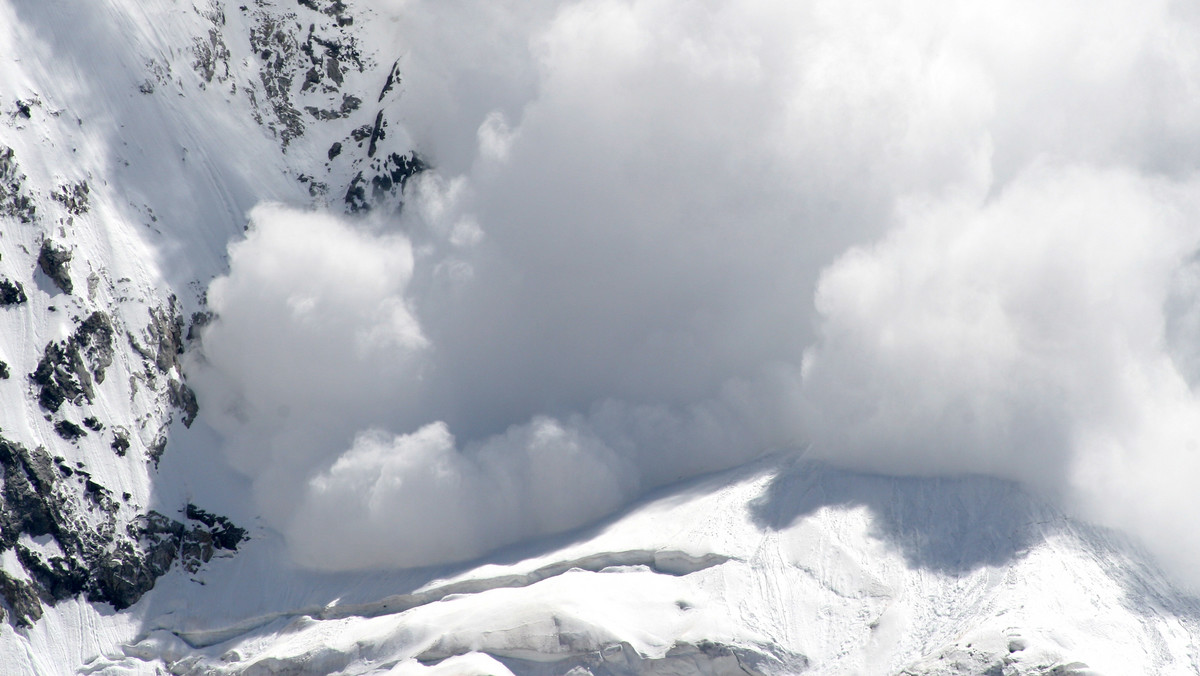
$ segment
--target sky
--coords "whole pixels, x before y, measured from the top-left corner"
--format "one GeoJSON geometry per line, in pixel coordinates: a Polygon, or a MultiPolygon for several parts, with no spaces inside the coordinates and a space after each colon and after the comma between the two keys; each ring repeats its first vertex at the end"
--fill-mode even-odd
{"type": "Polygon", "coordinates": [[[331,570],[408,567],[468,559],[502,546],[593,522],[658,486],[782,451],[862,471],[921,476],[984,474],[1018,481],[1080,516],[1133,534],[1188,583],[1200,586],[1200,532],[1185,526],[1200,504],[1200,277],[1200,13],[1186,3],[1144,1],[965,3],[932,1],[599,0],[557,1],[408,0],[368,3],[382,17],[375,36],[401,51],[400,129],[434,168],[409,184],[402,214],[357,218],[273,203],[255,208],[245,238],[229,245],[229,271],[209,286],[208,301],[218,317],[203,336],[204,366],[191,371],[207,417],[223,433],[230,462],[253,479],[257,503],[302,565],[331,570]]]}

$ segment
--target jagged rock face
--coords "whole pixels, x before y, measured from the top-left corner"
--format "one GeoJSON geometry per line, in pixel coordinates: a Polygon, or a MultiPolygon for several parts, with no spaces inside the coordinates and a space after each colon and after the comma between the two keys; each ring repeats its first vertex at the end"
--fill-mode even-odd
{"type": "Polygon", "coordinates": [[[36,370],[29,376],[39,391],[38,402],[43,409],[56,413],[65,401],[78,405],[92,401],[95,395],[93,383],[103,383],[106,368],[113,362],[113,327],[106,313],[96,311],[81,323],[67,341],[47,344],[36,370]]]}
{"type": "Polygon", "coordinates": [[[22,580],[0,570],[0,593],[11,621],[25,626],[41,617],[41,604],[57,602],[83,593],[89,601],[107,603],[120,610],[135,603],[179,559],[189,571],[212,558],[215,550],[234,551],[247,534],[227,520],[189,505],[184,509],[183,522],[152,511],[129,518],[129,506],[117,501],[109,490],[92,480],[90,473],[52,457],[42,448],[30,449],[0,437],[0,470],[4,482],[0,497],[0,554],[13,549],[29,578],[22,580]]]}
{"type": "Polygon", "coordinates": [[[13,282],[9,280],[0,280],[0,306],[18,305],[27,301],[27,296],[23,287],[19,282],[13,282]]]}
{"type": "Polygon", "coordinates": [[[49,277],[62,292],[69,295],[73,292],[73,283],[70,276],[69,267],[72,255],[68,249],[58,247],[49,239],[43,241],[38,260],[38,265],[41,271],[49,277]]]}
{"type": "Polygon", "coordinates": [[[192,67],[202,80],[202,87],[219,86],[248,97],[255,121],[277,139],[286,153],[303,137],[334,138],[321,145],[328,162],[297,171],[295,178],[306,185],[310,196],[319,203],[333,206],[340,200],[344,209],[352,213],[379,207],[397,209],[402,205],[404,187],[410,177],[429,167],[424,159],[402,144],[387,144],[388,104],[396,100],[401,79],[399,61],[393,58],[380,64],[381,55],[366,53],[355,33],[355,17],[346,3],[336,0],[300,0],[296,3],[260,0],[236,6],[212,1],[201,13],[212,24],[205,35],[194,38],[192,67]],[[248,29],[243,35],[230,31],[229,15],[236,10],[245,20],[248,29]],[[244,80],[240,81],[237,54],[250,53],[244,80]],[[360,88],[373,81],[382,82],[369,89],[360,88]]]}
{"type": "MultiPolygon", "coordinates": [[[[0,504],[0,552],[14,550],[27,580],[0,570],[0,588],[10,621],[25,626],[41,617],[41,606],[83,594],[90,601],[108,603],[120,610],[136,602],[177,561],[193,573],[219,550],[234,551],[246,533],[226,520],[188,504],[181,521],[128,504],[128,492],[121,501],[78,462],[73,465],[39,447],[31,449],[0,437],[0,467],[3,471],[3,492],[0,504]]],[[[183,423],[190,424],[199,410],[194,393],[181,381],[182,321],[171,297],[166,306],[152,309],[146,326],[140,332],[147,348],[130,332],[127,337],[131,354],[121,354],[113,317],[98,310],[79,321],[74,331],[64,340],[48,342],[29,380],[39,407],[52,415],[69,414],[66,408],[81,409],[93,403],[117,357],[140,357],[141,371],[129,380],[151,390],[165,389],[165,399],[183,414],[183,423]]],[[[110,448],[122,458],[131,446],[129,428],[120,424],[108,424],[93,415],[84,417],[81,425],[65,417],[53,421],[53,430],[63,442],[75,444],[90,434],[111,436],[110,448]]],[[[166,449],[168,417],[147,449],[147,459],[157,465],[166,449]]]]}
{"type": "MultiPolygon", "coordinates": [[[[9,551],[7,568],[0,567],[0,596],[9,622],[25,625],[38,620],[43,606],[77,596],[123,608],[135,602],[173,565],[195,574],[213,556],[236,549],[247,533],[224,517],[190,505],[166,516],[147,507],[156,471],[169,452],[176,421],[186,430],[197,420],[202,404],[187,382],[185,353],[202,340],[203,328],[211,319],[202,290],[219,267],[189,280],[134,264],[152,252],[133,253],[122,243],[141,239],[175,246],[164,237],[185,233],[175,195],[157,195],[161,177],[171,178],[155,147],[149,155],[136,149],[143,139],[135,124],[117,127],[108,104],[87,108],[86,87],[59,91],[48,70],[29,74],[24,91],[0,92],[0,126],[0,321],[10,328],[0,338],[0,399],[10,410],[34,410],[39,417],[14,426],[5,421],[0,451],[4,479],[0,526],[0,556],[9,551]],[[115,155],[97,160],[77,151],[96,129],[115,155]]],[[[191,108],[179,100],[198,99],[241,112],[229,122],[255,131],[273,148],[272,164],[294,191],[318,205],[351,213],[401,209],[408,180],[429,167],[401,133],[389,134],[393,106],[402,92],[399,56],[365,49],[356,30],[371,9],[338,0],[249,0],[245,3],[193,0],[137,8],[168,34],[189,38],[156,45],[158,33],[128,36],[129,57],[106,64],[128,69],[129,90],[117,97],[139,116],[191,108]]],[[[61,21],[38,7],[21,7],[16,16],[54,37],[61,21]]],[[[192,226],[236,234],[242,227],[194,221],[192,226]]],[[[238,218],[267,193],[225,210],[238,218]]],[[[228,172],[210,194],[224,200],[230,191],[228,172]]],[[[192,149],[180,146],[178,171],[186,169],[192,149]]],[[[93,19],[124,15],[126,8],[115,5],[93,19]]],[[[188,240],[206,246],[223,245],[224,238],[188,240]]],[[[193,138],[186,129],[167,138],[193,138]]]]}
{"type": "MultiPolygon", "coordinates": [[[[14,157],[14,152],[12,148],[5,146],[0,146],[0,214],[8,218],[15,219],[22,223],[32,223],[35,217],[36,208],[24,185],[26,177],[20,173],[14,157]]],[[[28,118],[28,108],[27,103],[23,109],[28,118]]]]}
{"type": "Polygon", "coordinates": [[[51,193],[51,197],[58,202],[71,214],[75,216],[81,216],[89,211],[89,196],[90,188],[87,181],[80,181],[75,183],[61,186],[58,190],[51,193]]]}

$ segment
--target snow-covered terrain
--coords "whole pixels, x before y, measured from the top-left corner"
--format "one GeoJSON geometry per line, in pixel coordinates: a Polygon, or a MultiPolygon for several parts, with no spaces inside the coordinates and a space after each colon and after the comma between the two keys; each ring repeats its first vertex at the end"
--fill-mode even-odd
{"type": "Polygon", "coordinates": [[[0,639],[0,674],[660,674],[974,674],[987,675],[1200,674],[1200,532],[1193,526],[1200,437],[1200,126],[1200,17],[1179,2],[960,9],[949,3],[585,0],[492,3],[409,0],[0,0],[0,639]]]}
{"type": "Polygon", "coordinates": [[[1125,538],[1072,520],[1008,482],[982,478],[949,480],[897,479],[835,471],[811,463],[770,459],[745,468],[673,486],[599,526],[500,552],[485,562],[388,574],[313,574],[280,563],[279,543],[265,536],[195,577],[177,569],[128,612],[109,617],[74,602],[60,607],[28,633],[27,652],[6,632],[6,653],[33,673],[53,673],[64,664],[78,664],[84,673],[267,674],[744,674],[1195,674],[1200,603],[1184,600],[1125,538]]]}

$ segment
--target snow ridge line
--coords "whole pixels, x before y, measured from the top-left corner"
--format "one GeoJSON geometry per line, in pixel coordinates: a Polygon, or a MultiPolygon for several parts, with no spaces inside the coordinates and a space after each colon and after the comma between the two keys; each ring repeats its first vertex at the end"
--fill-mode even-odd
{"type": "Polygon", "coordinates": [[[643,566],[658,574],[681,577],[723,564],[733,557],[708,552],[699,556],[678,550],[662,550],[632,550],[598,553],[575,559],[551,563],[529,572],[463,580],[444,584],[406,594],[398,594],[370,603],[313,607],[264,615],[231,626],[214,629],[184,631],[161,627],[155,628],[167,630],[193,649],[203,649],[229,640],[282,618],[308,616],[318,620],[332,620],[352,617],[369,618],[405,612],[414,608],[441,601],[453,596],[478,594],[500,588],[523,588],[574,570],[598,573],[614,567],[643,566]]]}

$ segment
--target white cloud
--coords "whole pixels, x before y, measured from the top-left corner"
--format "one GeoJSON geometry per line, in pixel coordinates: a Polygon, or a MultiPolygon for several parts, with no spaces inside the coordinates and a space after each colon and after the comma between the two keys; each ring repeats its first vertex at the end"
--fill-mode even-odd
{"type": "Polygon", "coordinates": [[[273,207],[256,210],[247,240],[231,248],[231,271],[209,290],[219,318],[203,338],[211,368],[198,388],[226,431],[234,461],[256,479],[259,501],[303,561],[323,569],[412,565],[462,557],[594,519],[653,485],[745,461],[766,450],[809,443],[832,462],[878,471],[931,474],[981,472],[1020,479],[1159,544],[1160,554],[1191,560],[1152,524],[1173,509],[1192,509],[1180,477],[1197,476],[1186,451],[1195,440],[1198,333],[1194,167],[1200,153],[1200,53],[1196,18],[1172,2],[1040,3],[967,6],[953,2],[596,0],[528,3],[411,0],[393,5],[405,50],[404,131],[437,168],[412,182],[402,223],[354,222],[273,207]]]}
{"type": "Polygon", "coordinates": [[[803,386],[807,427],[816,454],[842,465],[903,474],[981,473],[1018,480],[1081,507],[1085,515],[1138,533],[1189,577],[1200,548],[1200,537],[1168,526],[1200,506],[1190,483],[1200,472],[1200,399],[1169,350],[1167,309],[1177,272],[1200,246],[1199,185],[1144,178],[1127,171],[1036,165],[987,203],[948,203],[911,208],[906,223],[878,244],[849,251],[823,274],[816,301],[823,320],[820,341],[805,354],[803,386]]]}
{"type": "Polygon", "coordinates": [[[403,406],[408,382],[421,377],[416,359],[428,346],[404,295],[415,264],[410,243],[401,236],[366,233],[334,217],[267,205],[254,209],[246,239],[230,246],[230,274],[213,281],[208,292],[209,306],[219,317],[204,333],[204,352],[208,368],[195,369],[197,386],[206,401],[208,418],[229,437],[231,461],[277,491],[283,503],[275,512],[284,513],[291,507],[289,484],[315,460],[329,454],[328,447],[344,447],[357,430],[394,407],[403,406]]]}
{"type": "Polygon", "coordinates": [[[290,543],[303,562],[319,568],[415,566],[469,558],[528,536],[574,528],[610,511],[635,494],[636,479],[631,471],[621,472],[623,462],[598,441],[543,417],[461,451],[444,423],[433,423],[407,435],[390,436],[377,431],[364,433],[330,467],[309,481],[302,505],[287,529],[290,543]]]}

